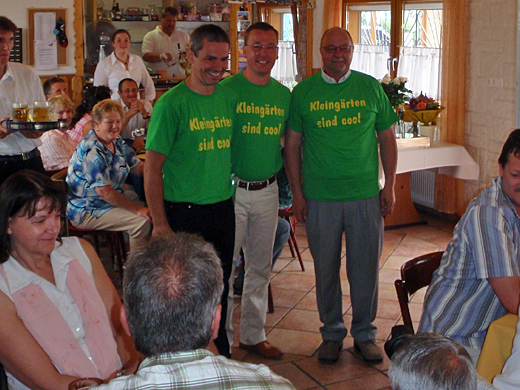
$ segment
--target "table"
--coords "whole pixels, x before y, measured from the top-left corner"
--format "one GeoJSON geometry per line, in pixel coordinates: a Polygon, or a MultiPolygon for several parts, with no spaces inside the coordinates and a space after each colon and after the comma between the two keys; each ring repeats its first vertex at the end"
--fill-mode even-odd
{"type": "Polygon", "coordinates": [[[507,359],[511,354],[514,338],[519,317],[509,313],[491,323],[489,327],[483,347],[477,365],[477,372],[485,379],[491,383],[494,377],[500,374],[507,359]]]}
{"type": "MultiPolygon", "coordinates": [[[[421,148],[399,147],[398,152],[397,174],[395,188],[396,202],[393,213],[385,218],[385,227],[392,227],[417,223],[421,221],[411,198],[410,187],[411,172],[425,169],[460,179],[469,180],[477,180],[479,177],[479,167],[463,146],[434,140],[429,148],[421,148]]],[[[380,166],[380,181],[384,182],[384,175],[380,166]]]]}

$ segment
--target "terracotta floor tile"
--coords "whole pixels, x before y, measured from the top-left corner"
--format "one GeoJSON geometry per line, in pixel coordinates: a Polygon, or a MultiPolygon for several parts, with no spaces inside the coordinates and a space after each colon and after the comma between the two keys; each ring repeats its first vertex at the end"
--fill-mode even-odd
{"type": "Polygon", "coordinates": [[[314,276],[310,276],[297,274],[287,273],[279,273],[271,279],[271,284],[272,288],[276,287],[277,288],[296,289],[294,290],[309,291],[315,284],[315,280],[314,276]]]}
{"type": "Polygon", "coordinates": [[[416,257],[427,253],[436,251],[440,248],[436,245],[430,244],[429,242],[407,235],[403,240],[401,244],[397,247],[393,253],[395,255],[401,256],[405,256],[411,258],[416,257]]]}
{"type": "Polygon", "coordinates": [[[322,385],[328,385],[355,378],[377,373],[377,371],[372,367],[364,363],[347,351],[342,350],[339,361],[333,364],[326,364],[320,363],[316,357],[305,359],[294,362],[294,364],[298,366],[312,378],[322,385]]]}
{"type": "Polygon", "coordinates": [[[274,328],[269,333],[267,337],[272,344],[280,346],[285,353],[290,354],[308,356],[312,356],[322,341],[322,338],[320,333],[274,328]]]}
{"type": "Polygon", "coordinates": [[[306,249],[301,249],[300,247],[300,253],[303,261],[308,262],[313,262],[314,260],[308,247],[304,248],[306,249]]]}
{"type": "Polygon", "coordinates": [[[285,258],[280,255],[275,264],[275,265],[272,270],[272,273],[276,273],[283,269],[285,269],[293,260],[293,258],[291,257],[285,258]]]}
{"type": "Polygon", "coordinates": [[[403,256],[393,255],[388,258],[388,260],[383,264],[382,268],[385,269],[389,269],[400,270],[401,266],[407,261],[411,259],[411,257],[407,256],[403,256]]]}
{"type": "Polygon", "coordinates": [[[397,321],[398,320],[379,318],[376,317],[375,321],[373,323],[378,329],[376,339],[379,340],[386,340],[390,336],[392,327],[396,325],[397,321]]]}
{"type": "Polygon", "coordinates": [[[397,300],[397,297],[395,287],[393,283],[386,283],[380,282],[379,285],[379,298],[382,299],[393,300],[397,300]]]}
{"type": "Polygon", "coordinates": [[[296,257],[294,260],[283,269],[283,272],[290,272],[298,274],[298,273],[302,273],[304,272],[304,275],[309,275],[313,276],[315,275],[314,270],[314,263],[311,261],[303,261],[303,265],[305,270],[306,271],[302,271],[301,265],[298,259],[296,257]]]}
{"type": "Polygon", "coordinates": [[[305,390],[317,387],[315,386],[318,384],[313,380],[306,374],[299,369],[298,367],[291,363],[282,364],[274,365],[270,367],[272,371],[281,376],[287,379],[299,390],[305,390]]]}
{"type": "Polygon", "coordinates": [[[383,283],[394,283],[395,279],[400,279],[400,273],[399,269],[387,268],[381,268],[379,272],[379,281],[383,283]]]}
{"type": "Polygon", "coordinates": [[[353,379],[345,381],[335,384],[326,386],[328,390],[372,390],[385,389],[390,387],[390,382],[389,378],[385,375],[380,373],[376,373],[353,379]]]}
{"type": "Polygon", "coordinates": [[[421,317],[423,308],[423,304],[422,303],[410,302],[408,305],[410,313],[412,320],[412,322],[419,322],[421,317]]]}
{"type": "Polygon", "coordinates": [[[280,307],[291,308],[298,304],[306,295],[305,291],[290,289],[274,287],[272,285],[272,294],[275,307],[280,307]]]}
{"type": "Polygon", "coordinates": [[[288,329],[305,331],[312,332],[319,332],[319,328],[323,325],[319,318],[319,313],[316,311],[312,311],[293,309],[285,315],[276,326],[277,329],[288,329]]]}
{"type": "Polygon", "coordinates": [[[396,320],[401,316],[400,306],[396,299],[392,300],[384,299],[379,299],[378,304],[377,317],[382,318],[396,320]]]}
{"type": "Polygon", "coordinates": [[[265,326],[268,327],[272,327],[276,326],[279,322],[291,309],[284,307],[279,307],[275,305],[274,309],[274,313],[267,313],[265,326]]]}

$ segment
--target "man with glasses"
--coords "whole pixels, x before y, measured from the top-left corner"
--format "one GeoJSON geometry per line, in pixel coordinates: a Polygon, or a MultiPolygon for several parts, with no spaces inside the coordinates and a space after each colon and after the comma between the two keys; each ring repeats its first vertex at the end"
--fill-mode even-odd
{"type": "MultiPolygon", "coordinates": [[[[245,276],[242,294],[240,332],[240,348],[252,351],[266,358],[280,358],[283,351],[267,342],[264,328],[266,319],[268,290],[273,252],[273,246],[278,216],[278,187],[276,181],[276,174],[282,167],[280,144],[281,136],[285,131],[290,105],[290,90],[269,76],[278,56],[278,33],[269,23],[259,22],[252,25],[246,30],[243,50],[247,63],[246,70],[220,83],[236,91],[239,97],[232,141],[232,171],[236,178],[235,217],[236,222],[234,258],[234,268],[242,248],[245,259],[245,276]]],[[[232,311],[228,315],[227,327],[230,345],[233,341],[232,311]]],[[[234,296],[230,292],[230,304],[234,296]]]]}
{"type": "Polygon", "coordinates": [[[318,359],[327,364],[338,360],[347,332],[343,318],[340,272],[342,252],[342,236],[345,232],[347,276],[349,281],[352,307],[352,323],[351,330],[355,346],[366,362],[377,363],[382,361],[382,350],[375,344],[376,328],[372,323],[376,316],[378,293],[378,268],[383,236],[383,217],[391,213],[394,205],[394,186],[397,158],[397,148],[392,126],[398,119],[378,81],[372,77],[350,69],[353,51],[353,40],[346,30],[336,27],[326,31],[322,38],[320,50],[324,67],[321,71],[299,83],[294,89],[286,139],[285,164],[293,195],[293,211],[299,221],[306,222],[307,236],[315,267],[317,303],[323,325],[320,329],[324,341],[318,349],[318,359]],[[379,185],[378,140],[385,177],[385,186],[380,190],[379,185]]]}

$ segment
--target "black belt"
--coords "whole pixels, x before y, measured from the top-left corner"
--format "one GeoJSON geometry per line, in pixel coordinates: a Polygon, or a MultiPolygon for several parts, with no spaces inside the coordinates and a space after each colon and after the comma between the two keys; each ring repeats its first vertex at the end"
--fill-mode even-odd
{"type": "Polygon", "coordinates": [[[264,181],[251,182],[245,181],[238,179],[238,187],[246,189],[248,191],[255,191],[260,190],[265,188],[276,180],[276,174],[273,174],[270,178],[264,181]]]}
{"type": "Polygon", "coordinates": [[[15,155],[0,155],[0,161],[3,162],[9,162],[24,161],[40,156],[40,152],[38,148],[36,148],[32,150],[32,151],[15,155]]]}

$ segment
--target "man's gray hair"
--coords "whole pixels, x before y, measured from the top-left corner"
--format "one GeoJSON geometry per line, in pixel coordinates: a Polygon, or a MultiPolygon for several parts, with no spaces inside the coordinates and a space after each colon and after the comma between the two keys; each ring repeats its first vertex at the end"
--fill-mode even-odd
{"type": "Polygon", "coordinates": [[[468,353],[463,346],[446,337],[431,333],[420,333],[404,341],[402,345],[392,358],[389,370],[392,390],[476,390],[476,370],[468,353]]]}
{"type": "Polygon", "coordinates": [[[137,350],[145,356],[153,356],[167,352],[189,351],[200,348],[205,348],[211,340],[213,319],[223,291],[223,276],[220,261],[214,248],[199,236],[185,233],[178,233],[154,238],[146,245],[136,249],[130,254],[124,279],[124,299],[129,327],[137,350]]]}

